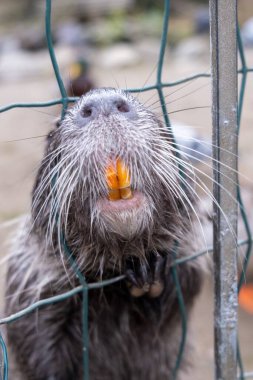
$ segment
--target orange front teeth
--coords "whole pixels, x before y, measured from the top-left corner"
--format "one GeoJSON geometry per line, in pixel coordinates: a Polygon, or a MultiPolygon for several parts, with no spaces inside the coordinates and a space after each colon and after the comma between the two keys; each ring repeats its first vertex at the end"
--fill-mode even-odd
{"type": "Polygon", "coordinates": [[[121,199],[119,187],[119,182],[118,180],[116,166],[111,163],[110,164],[106,169],[106,177],[107,183],[109,190],[109,200],[117,200],[121,199]]]}
{"type": "Polygon", "coordinates": [[[107,183],[109,190],[109,200],[130,199],[132,196],[132,192],[130,186],[130,177],[128,169],[124,163],[119,159],[117,159],[116,163],[111,162],[106,169],[106,177],[107,183]]]}
{"type": "Polygon", "coordinates": [[[130,178],[129,171],[125,164],[120,160],[118,158],[116,165],[117,169],[117,173],[119,185],[120,193],[122,199],[130,199],[132,196],[132,194],[130,186],[130,178]]]}

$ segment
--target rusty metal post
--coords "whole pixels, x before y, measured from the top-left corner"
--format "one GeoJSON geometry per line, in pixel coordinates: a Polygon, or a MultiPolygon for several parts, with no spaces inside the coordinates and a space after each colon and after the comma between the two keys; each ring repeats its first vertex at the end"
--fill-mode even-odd
{"type": "Polygon", "coordinates": [[[235,380],[237,376],[237,244],[237,204],[235,200],[237,192],[237,71],[237,40],[236,36],[237,16],[237,0],[210,0],[210,10],[212,65],[213,104],[212,108],[213,120],[213,145],[214,195],[217,202],[214,206],[214,269],[215,291],[215,309],[214,313],[215,323],[214,329],[215,339],[215,363],[216,367],[215,380],[235,380]]]}

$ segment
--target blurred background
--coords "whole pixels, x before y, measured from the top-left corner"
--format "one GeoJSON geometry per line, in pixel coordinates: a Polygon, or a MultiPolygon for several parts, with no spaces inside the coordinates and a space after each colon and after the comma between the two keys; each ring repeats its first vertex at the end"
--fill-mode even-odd
{"type": "MultiPolygon", "coordinates": [[[[69,94],[78,96],[91,88],[105,86],[125,88],[136,88],[155,83],[164,8],[163,1],[140,0],[52,0],[52,32],[56,55],[63,79],[69,94]]],[[[44,25],[45,0],[0,0],[0,107],[17,102],[38,102],[51,100],[60,97],[46,45],[44,25]]],[[[44,108],[14,109],[0,114],[0,221],[1,253],[3,257],[7,253],[8,229],[8,222],[29,211],[30,195],[35,174],[44,149],[44,138],[61,112],[59,106],[44,108]]],[[[209,20],[208,1],[172,0],[168,40],[162,81],[173,82],[189,75],[210,72],[209,20]]],[[[179,143],[186,145],[194,139],[205,141],[192,149],[202,149],[201,160],[211,154],[211,108],[196,108],[211,105],[211,93],[210,78],[200,78],[183,85],[165,89],[167,106],[179,143]]],[[[194,368],[188,370],[187,379],[201,380],[213,378],[213,299],[211,278],[207,274],[207,280],[192,319],[192,332],[195,348],[192,353],[194,361],[194,368]]],[[[252,186],[253,175],[252,164],[253,119],[252,106],[253,102],[252,77],[249,73],[244,104],[239,147],[240,154],[239,169],[242,174],[241,179],[246,195],[247,209],[251,210],[253,205],[252,186]]],[[[253,3],[248,0],[238,0],[239,20],[248,66],[253,68],[253,3]]],[[[246,369],[253,371],[253,328],[253,306],[246,310],[241,307],[239,329],[242,352],[246,369]]],[[[159,115],[161,111],[156,92],[144,92],[137,96],[159,115]]],[[[200,163],[198,155],[193,162],[204,174],[200,177],[210,185],[207,176],[211,175],[210,160],[200,163]]]]}

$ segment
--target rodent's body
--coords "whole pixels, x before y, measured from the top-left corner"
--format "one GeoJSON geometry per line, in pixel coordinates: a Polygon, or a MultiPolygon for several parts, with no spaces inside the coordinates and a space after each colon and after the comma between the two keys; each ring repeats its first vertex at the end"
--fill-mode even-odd
{"type": "MultiPolygon", "coordinates": [[[[60,126],[49,135],[46,153],[39,170],[34,188],[31,216],[23,222],[15,242],[9,264],[6,289],[6,314],[12,314],[38,300],[61,293],[79,284],[71,266],[66,259],[60,240],[62,231],[80,269],[88,283],[114,277],[125,273],[128,278],[100,290],[90,290],[89,295],[89,328],[90,380],[170,380],[175,367],[181,338],[181,319],[177,292],[171,269],[174,258],[175,241],[179,243],[176,252],[177,257],[185,257],[193,254],[197,246],[197,239],[192,230],[196,223],[194,213],[194,200],[186,186],[181,187],[177,164],[169,133],[153,114],[132,97],[122,91],[111,89],[94,90],[81,99],[67,115],[60,126]],[[119,157],[127,164],[131,177],[132,200],[108,201],[108,190],[104,173],[107,164],[119,157]]],[[[78,295],[65,301],[48,306],[8,326],[8,342],[16,370],[22,380],[81,380],[83,372],[82,359],[82,297],[78,295]]],[[[198,261],[189,261],[176,267],[176,271],[188,314],[201,286],[201,270],[198,261]]]]}

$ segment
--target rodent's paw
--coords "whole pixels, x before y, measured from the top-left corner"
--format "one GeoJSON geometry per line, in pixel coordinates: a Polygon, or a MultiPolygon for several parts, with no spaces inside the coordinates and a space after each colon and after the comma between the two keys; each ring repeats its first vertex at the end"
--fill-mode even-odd
{"type": "Polygon", "coordinates": [[[134,260],[128,261],[126,271],[127,283],[129,288],[130,294],[134,297],[140,297],[145,295],[154,298],[159,297],[162,293],[164,289],[165,258],[159,255],[153,255],[149,263],[144,265],[145,264],[138,263],[134,260]]]}

